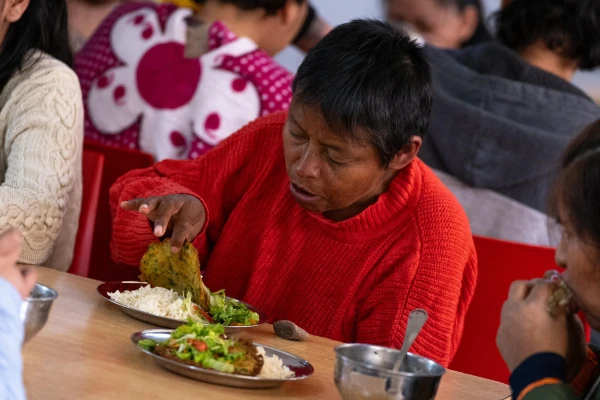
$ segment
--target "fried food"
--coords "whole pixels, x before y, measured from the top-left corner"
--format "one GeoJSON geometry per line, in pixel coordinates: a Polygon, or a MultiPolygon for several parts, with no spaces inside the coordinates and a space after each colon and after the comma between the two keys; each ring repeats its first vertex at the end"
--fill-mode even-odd
{"type": "Polygon", "coordinates": [[[166,240],[161,243],[154,243],[150,244],[148,250],[140,262],[141,280],[148,282],[152,286],[172,289],[184,298],[186,293],[191,293],[193,302],[197,304],[206,312],[210,311],[211,303],[211,294],[207,287],[203,284],[200,272],[200,265],[197,251],[192,244],[186,242],[180,252],[176,254],[172,253],[171,248],[170,240],[166,240]]]}
{"type": "Polygon", "coordinates": [[[561,279],[558,283],[558,288],[554,291],[549,299],[547,307],[549,313],[554,316],[558,314],[561,308],[564,309],[568,309],[573,297],[573,293],[571,291],[561,279]]]}

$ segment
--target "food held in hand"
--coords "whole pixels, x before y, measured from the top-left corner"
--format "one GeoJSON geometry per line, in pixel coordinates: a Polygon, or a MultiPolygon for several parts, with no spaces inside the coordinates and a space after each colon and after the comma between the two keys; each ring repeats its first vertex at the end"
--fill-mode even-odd
{"type": "Polygon", "coordinates": [[[141,280],[147,282],[153,286],[171,289],[183,296],[187,293],[191,293],[192,301],[197,304],[205,311],[209,311],[210,305],[210,292],[204,285],[200,273],[200,265],[197,251],[194,246],[186,242],[180,252],[176,254],[172,253],[170,240],[166,240],[161,243],[152,243],[140,262],[141,280]]]}
{"type": "Polygon", "coordinates": [[[558,282],[558,287],[552,294],[548,301],[548,307],[547,305],[548,312],[552,315],[557,315],[560,309],[564,309],[568,310],[570,306],[573,297],[573,293],[571,291],[566,285],[561,278],[558,282]]]}
{"type": "Polygon", "coordinates": [[[137,345],[146,350],[174,361],[201,368],[232,374],[250,376],[256,376],[271,379],[285,379],[295,376],[294,372],[284,366],[281,359],[275,355],[267,356],[263,348],[255,346],[250,340],[227,337],[224,333],[224,328],[220,325],[204,325],[192,323],[180,327],[173,332],[168,340],[160,343],[152,340],[140,340],[137,345]]]}

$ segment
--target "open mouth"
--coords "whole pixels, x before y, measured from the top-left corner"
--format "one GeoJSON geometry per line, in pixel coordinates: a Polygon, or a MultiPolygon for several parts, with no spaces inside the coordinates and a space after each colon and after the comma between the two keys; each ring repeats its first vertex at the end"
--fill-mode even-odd
{"type": "Polygon", "coordinates": [[[301,203],[313,203],[320,197],[316,195],[293,183],[290,183],[290,189],[292,194],[295,199],[301,203]]]}

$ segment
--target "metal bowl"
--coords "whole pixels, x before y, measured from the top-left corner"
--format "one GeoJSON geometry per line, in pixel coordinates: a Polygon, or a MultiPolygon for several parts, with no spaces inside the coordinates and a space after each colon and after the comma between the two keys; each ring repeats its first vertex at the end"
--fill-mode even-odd
{"type": "Polygon", "coordinates": [[[53,289],[41,284],[36,284],[29,296],[22,304],[20,312],[21,314],[21,319],[24,323],[25,331],[24,343],[26,343],[34,337],[44,326],[48,318],[53,301],[58,297],[58,293],[53,289]]]}
{"type": "Polygon", "coordinates": [[[431,400],[435,398],[442,377],[446,371],[444,367],[426,358],[409,353],[403,361],[399,372],[393,371],[394,365],[401,351],[383,347],[364,344],[344,344],[335,348],[336,360],[334,374],[334,379],[339,392],[343,400],[373,399],[406,400],[431,400]]]}

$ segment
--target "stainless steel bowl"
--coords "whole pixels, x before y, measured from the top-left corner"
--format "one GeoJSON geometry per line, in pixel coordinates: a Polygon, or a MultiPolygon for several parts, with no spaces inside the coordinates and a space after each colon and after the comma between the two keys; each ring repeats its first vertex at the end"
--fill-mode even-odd
{"type": "Polygon", "coordinates": [[[344,344],[335,348],[336,360],[334,374],[334,379],[339,392],[343,400],[375,399],[398,400],[431,400],[435,398],[441,379],[446,369],[437,363],[420,356],[409,353],[403,361],[399,372],[393,371],[394,365],[401,351],[383,347],[364,344],[344,344]]]}
{"type": "Polygon", "coordinates": [[[24,323],[25,331],[24,343],[26,343],[38,333],[44,326],[48,318],[53,301],[58,297],[58,293],[53,289],[41,284],[36,284],[29,296],[22,304],[21,309],[21,319],[24,323]]]}

